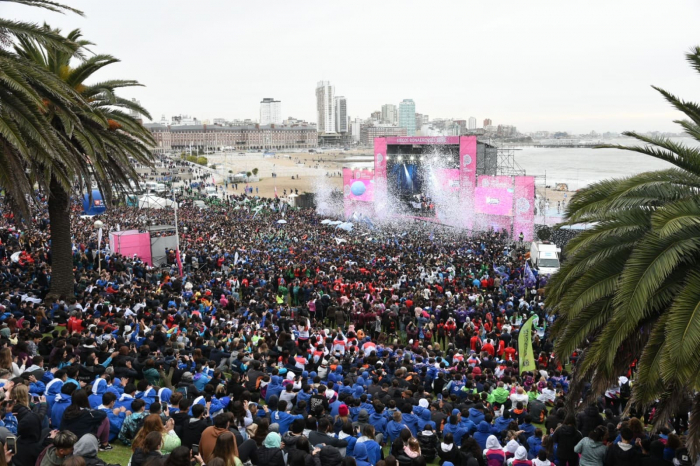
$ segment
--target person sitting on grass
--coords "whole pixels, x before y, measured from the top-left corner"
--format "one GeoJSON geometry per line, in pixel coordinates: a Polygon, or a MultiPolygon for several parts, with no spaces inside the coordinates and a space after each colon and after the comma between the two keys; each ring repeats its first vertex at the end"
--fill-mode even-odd
{"type": "Polygon", "coordinates": [[[74,446],[78,440],[77,436],[73,433],[69,431],[52,431],[49,437],[53,436],[51,444],[42,451],[37,460],[36,464],[40,466],[55,466],[63,464],[64,460],[74,453],[74,446]]]}
{"type": "Polygon", "coordinates": [[[126,446],[131,446],[132,442],[138,431],[143,418],[145,417],[145,402],[140,399],[131,401],[132,414],[126,417],[118,435],[119,440],[126,446]]]}

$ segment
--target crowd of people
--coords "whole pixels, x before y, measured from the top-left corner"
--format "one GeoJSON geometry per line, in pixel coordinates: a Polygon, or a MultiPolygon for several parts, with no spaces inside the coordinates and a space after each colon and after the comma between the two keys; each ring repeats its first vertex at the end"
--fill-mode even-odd
{"type": "MultiPolygon", "coordinates": [[[[349,232],[337,230],[312,210],[287,208],[281,201],[234,194],[220,205],[201,210],[185,197],[179,209],[180,255],[170,252],[167,267],[151,268],[138,257],[125,257],[105,246],[100,255],[92,218],[81,218],[77,204],[73,215],[74,293],[68,296],[50,296],[51,272],[50,227],[46,210],[38,210],[30,229],[18,224],[6,206],[3,210],[0,243],[0,439],[7,453],[0,460],[16,466],[105,464],[98,453],[121,443],[132,449],[131,466],[187,465],[228,466],[419,466],[438,463],[444,466],[561,465],[652,465],[683,464],[683,436],[689,416],[677,415],[672,425],[652,435],[645,427],[650,413],[621,417],[629,395],[631,372],[621,374],[620,384],[576,414],[567,410],[570,355],[555,355],[549,333],[553,318],[544,307],[544,276],[526,286],[526,250],[504,232],[467,233],[419,223],[377,226],[360,222],[349,232]],[[538,369],[519,371],[519,329],[530,318],[533,323],[533,347],[538,369]],[[14,449],[7,448],[11,437],[17,437],[14,449]]],[[[113,206],[102,219],[106,230],[144,229],[147,225],[172,223],[172,211],[113,206]]]]}

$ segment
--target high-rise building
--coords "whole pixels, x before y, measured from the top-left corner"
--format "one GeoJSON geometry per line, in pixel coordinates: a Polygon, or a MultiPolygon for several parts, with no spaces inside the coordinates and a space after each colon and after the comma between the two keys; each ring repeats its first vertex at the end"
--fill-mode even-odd
{"type": "Polygon", "coordinates": [[[486,118],[483,123],[484,128],[488,126],[492,126],[492,120],[490,118],[486,118]]]}
{"type": "Polygon", "coordinates": [[[371,120],[378,122],[380,122],[382,117],[381,111],[375,111],[371,113],[371,120]]]}
{"type": "Polygon", "coordinates": [[[342,96],[337,96],[339,97],[335,97],[335,110],[336,114],[335,119],[335,126],[336,132],[341,133],[348,133],[347,103],[346,98],[342,96]]]}
{"type": "Polygon", "coordinates": [[[260,125],[278,124],[282,124],[281,102],[277,101],[272,98],[263,98],[260,104],[260,125]]]}
{"type": "Polygon", "coordinates": [[[386,104],[382,106],[381,113],[381,122],[385,124],[396,124],[397,120],[397,109],[396,105],[392,104],[386,104]]]}
{"type": "MultiPolygon", "coordinates": [[[[141,114],[137,111],[133,109],[129,111],[129,113],[132,118],[136,120],[142,120],[142,118],[141,114]]],[[[134,98],[131,98],[132,102],[138,106],[140,106],[140,101],[134,98]]]]}
{"type": "Polygon", "coordinates": [[[468,124],[468,129],[471,130],[476,129],[477,125],[477,121],[475,117],[469,117],[468,124]]]}
{"type": "Polygon", "coordinates": [[[336,134],[336,126],[335,122],[336,116],[335,105],[334,86],[331,85],[329,81],[319,81],[316,89],[317,109],[317,130],[319,134],[336,134]]]}
{"type": "Polygon", "coordinates": [[[353,142],[358,143],[360,142],[361,136],[362,119],[358,118],[356,118],[351,122],[350,127],[353,142]]]}
{"type": "Polygon", "coordinates": [[[423,125],[423,115],[419,113],[416,113],[415,116],[415,127],[417,131],[421,131],[420,130],[423,125]]]}
{"type": "Polygon", "coordinates": [[[412,99],[404,99],[399,105],[399,126],[406,129],[406,136],[414,136],[416,133],[416,119],[415,104],[412,99]]]}

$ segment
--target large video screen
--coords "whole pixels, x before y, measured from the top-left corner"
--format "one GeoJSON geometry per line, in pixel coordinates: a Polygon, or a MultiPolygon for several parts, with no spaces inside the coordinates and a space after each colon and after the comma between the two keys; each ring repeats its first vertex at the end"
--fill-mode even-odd
{"type": "Polygon", "coordinates": [[[476,187],[474,196],[475,200],[475,208],[476,212],[485,214],[511,216],[513,203],[513,190],[506,188],[476,187]]]}

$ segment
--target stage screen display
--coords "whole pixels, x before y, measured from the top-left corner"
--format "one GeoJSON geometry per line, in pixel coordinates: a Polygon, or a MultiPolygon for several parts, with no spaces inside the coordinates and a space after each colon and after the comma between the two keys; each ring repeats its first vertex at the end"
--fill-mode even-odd
{"type": "Polygon", "coordinates": [[[512,216],[513,194],[513,190],[504,188],[476,187],[474,196],[475,212],[484,214],[512,216]]]}
{"type": "Polygon", "coordinates": [[[374,202],[374,184],[372,180],[362,179],[350,179],[349,186],[349,192],[345,194],[349,199],[355,201],[374,202]]]}

